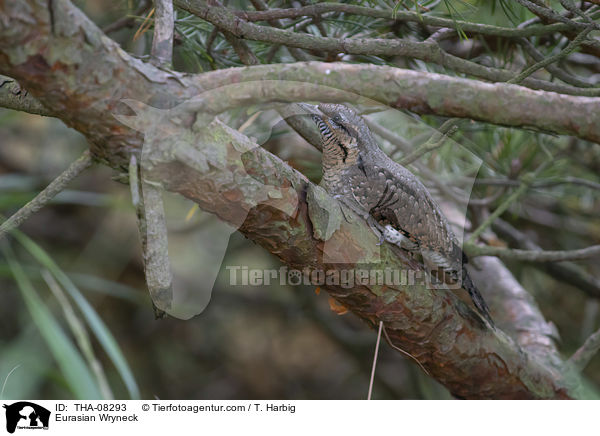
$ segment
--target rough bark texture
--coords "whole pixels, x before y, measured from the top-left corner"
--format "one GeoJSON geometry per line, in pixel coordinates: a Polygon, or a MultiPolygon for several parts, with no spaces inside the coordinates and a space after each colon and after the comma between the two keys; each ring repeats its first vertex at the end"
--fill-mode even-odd
{"type": "MultiPolygon", "coordinates": [[[[315,232],[323,223],[309,214],[309,183],[306,178],[238,133],[214,120],[206,129],[207,119],[189,114],[189,109],[208,109],[212,114],[249,101],[345,99],[338,89],[356,93],[377,102],[422,113],[470,117],[501,124],[534,127],[572,134],[593,141],[600,140],[600,114],[596,109],[600,99],[566,96],[507,85],[484,83],[384,67],[311,63],[276,65],[234,69],[193,76],[166,72],[129,56],[66,0],[25,0],[17,2],[0,0],[0,72],[15,78],[49,110],[89,139],[95,156],[113,168],[126,167],[130,153],[141,151],[143,135],[113,117],[122,99],[140,100],[152,106],[157,101],[172,107],[206,90],[234,83],[262,80],[241,87],[227,88],[185,106],[186,111],[158,120],[142,109],[127,123],[147,133],[151,125],[167,126],[167,137],[145,163],[146,176],[181,194],[225,220],[240,226],[240,231],[276,255],[289,267],[337,270],[354,267],[357,259],[371,254],[369,250],[381,249],[379,268],[412,269],[415,265],[391,252],[387,246],[376,247],[376,238],[363,220],[340,220],[340,229],[331,235],[327,229],[315,232]],[[347,263],[327,263],[322,254],[329,249],[347,255],[347,263]],[[263,79],[298,81],[283,89],[263,79]],[[306,81],[333,87],[328,92],[306,81]],[[560,115],[553,108],[562,105],[560,115]]],[[[328,286],[330,294],[373,327],[382,320],[393,344],[412,354],[439,381],[460,398],[574,398],[580,395],[566,365],[559,359],[543,321],[533,302],[514,297],[505,301],[511,311],[532,314],[528,329],[506,333],[484,330],[470,316],[469,309],[450,292],[434,292],[418,284],[398,288],[359,285],[349,288],[328,286]]],[[[515,320],[505,317],[502,305],[492,304],[492,310],[501,328],[515,320]]]]}

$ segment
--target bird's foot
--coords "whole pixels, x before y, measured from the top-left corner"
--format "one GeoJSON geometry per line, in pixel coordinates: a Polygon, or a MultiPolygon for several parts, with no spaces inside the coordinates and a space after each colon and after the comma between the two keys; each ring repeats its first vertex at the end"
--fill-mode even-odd
{"type": "Polygon", "coordinates": [[[366,219],[367,222],[369,226],[376,236],[378,237],[379,241],[377,244],[379,246],[383,244],[386,241],[384,228],[371,216],[369,215],[366,219]]]}

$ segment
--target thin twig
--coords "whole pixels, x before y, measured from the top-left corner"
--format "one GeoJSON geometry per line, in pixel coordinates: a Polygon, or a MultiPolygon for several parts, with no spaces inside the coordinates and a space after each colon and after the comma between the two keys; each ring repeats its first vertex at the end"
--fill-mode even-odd
{"type": "Polygon", "coordinates": [[[373,361],[369,387],[367,400],[371,400],[374,380],[376,370],[376,366],[378,357],[379,347],[383,326],[383,321],[379,321],[379,326],[376,344],[373,361]]]}
{"type": "MultiPolygon", "coordinates": [[[[514,78],[514,72],[504,69],[490,67],[452,55],[442,50],[435,41],[419,42],[408,39],[350,38],[343,39],[322,37],[305,33],[300,33],[264,26],[260,26],[244,20],[234,15],[230,9],[217,6],[207,6],[205,2],[197,0],[174,0],[178,7],[196,15],[222,29],[228,30],[237,36],[246,39],[318,51],[363,55],[388,56],[405,56],[444,66],[457,72],[467,74],[494,82],[505,82],[514,78]]],[[[541,89],[565,94],[587,96],[600,96],[600,89],[588,88],[579,88],[566,84],[550,82],[533,78],[526,78],[522,85],[535,89],[541,89]]]]}
{"type": "Polygon", "coordinates": [[[592,334],[584,343],[572,356],[569,360],[577,370],[582,371],[600,349],[600,329],[598,331],[592,334]]]}
{"type": "Polygon", "coordinates": [[[588,259],[600,256],[600,245],[590,246],[582,249],[570,250],[526,250],[492,246],[483,246],[469,243],[465,243],[463,249],[469,257],[486,256],[494,256],[505,259],[532,262],[555,262],[581,260],[588,259]]]}
{"type": "Polygon", "coordinates": [[[56,178],[43,190],[33,199],[20,209],[3,223],[0,226],[0,239],[7,232],[11,231],[19,226],[32,215],[43,207],[59,193],[65,189],[66,185],[92,164],[92,158],[90,152],[87,150],[61,174],[56,178]]]}
{"type": "Polygon", "coordinates": [[[514,78],[506,82],[509,83],[518,84],[536,71],[565,57],[578,48],[592,30],[594,30],[593,26],[590,25],[579,33],[576,38],[569,42],[569,43],[565,48],[555,55],[551,56],[540,61],[526,69],[514,78]]]}
{"type": "MultiPolygon", "coordinates": [[[[583,29],[587,27],[587,24],[569,19],[568,17],[564,16],[545,6],[541,6],[532,1],[526,0],[515,0],[520,4],[528,9],[534,14],[540,17],[542,17],[553,22],[559,22],[563,23],[567,25],[571,28],[578,29],[583,29]]],[[[595,22],[594,24],[594,28],[600,28],[595,22]]]]}
{"type": "Polygon", "coordinates": [[[123,17],[116,21],[102,28],[103,32],[107,34],[117,31],[125,27],[131,27],[135,22],[136,18],[140,16],[147,11],[150,6],[151,2],[148,0],[141,0],[139,5],[137,9],[133,12],[133,16],[127,16],[123,17]]]}
{"type": "Polygon", "coordinates": [[[533,187],[537,188],[546,187],[550,187],[562,184],[572,184],[586,187],[592,189],[596,190],[600,190],[600,183],[597,183],[590,180],[574,177],[568,176],[560,179],[554,180],[540,181],[533,184],[533,187]]]}
{"type": "Polygon", "coordinates": [[[114,397],[103,368],[100,362],[95,355],[88,333],[84,325],[75,313],[73,307],[57,282],[49,271],[45,269],[41,272],[42,277],[52,292],[62,308],[65,318],[70,328],[74,335],[78,345],[89,366],[92,370],[95,376],[104,400],[112,400],[114,397]]]}
{"type": "Polygon", "coordinates": [[[219,32],[219,30],[216,26],[214,27],[213,27],[205,42],[206,48],[206,53],[211,57],[209,58],[214,58],[212,51],[212,46],[215,41],[217,36],[219,32]]]}
{"type": "MultiPolygon", "coordinates": [[[[531,184],[532,188],[540,188],[551,187],[566,184],[570,184],[582,186],[596,190],[600,190],[600,183],[585,179],[568,176],[560,179],[552,179],[536,181],[531,184]]],[[[523,183],[518,180],[495,178],[479,178],[474,180],[474,184],[479,185],[501,186],[506,187],[518,187],[523,183]]]]}
{"type": "Polygon", "coordinates": [[[421,146],[399,160],[400,164],[405,166],[415,161],[425,154],[439,148],[445,144],[446,140],[458,130],[458,125],[462,120],[458,118],[451,118],[443,123],[437,131],[421,146]]]}
{"type": "Polygon", "coordinates": [[[427,375],[430,375],[426,368],[422,365],[418,359],[411,354],[400,348],[395,345],[394,344],[391,340],[384,326],[383,328],[383,332],[386,339],[389,345],[394,349],[409,357],[414,360],[427,375]]]}
{"type": "MultiPolygon", "coordinates": [[[[568,73],[568,72],[559,67],[552,64],[549,64],[544,67],[548,72],[564,82],[574,86],[587,88],[595,86],[594,85],[568,73]]],[[[524,38],[518,41],[519,43],[528,55],[536,62],[540,62],[545,59],[544,55],[527,39],[524,38]]]]}
{"type": "Polygon", "coordinates": [[[493,222],[496,219],[506,211],[508,207],[526,193],[531,186],[532,182],[539,173],[551,163],[546,161],[538,167],[534,172],[523,179],[523,183],[497,208],[487,218],[471,235],[468,241],[469,243],[474,244],[477,239],[493,222]]]}
{"type": "MultiPolygon", "coordinates": [[[[577,264],[569,262],[544,263],[534,262],[532,266],[543,271],[551,277],[559,281],[570,285],[581,290],[593,298],[600,298],[600,280],[587,272],[577,264]]],[[[510,224],[499,218],[492,224],[492,229],[500,236],[505,239],[518,248],[529,250],[542,250],[542,248],[535,244],[528,235],[518,230],[510,224]]]]}
{"type": "Polygon", "coordinates": [[[242,63],[246,65],[257,65],[261,63],[248,46],[246,42],[227,30],[220,30],[227,41],[233,48],[242,63]]]}

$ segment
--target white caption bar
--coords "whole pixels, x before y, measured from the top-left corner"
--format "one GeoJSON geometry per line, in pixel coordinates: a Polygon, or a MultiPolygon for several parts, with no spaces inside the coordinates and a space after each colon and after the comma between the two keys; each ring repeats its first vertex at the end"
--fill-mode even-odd
{"type": "Polygon", "coordinates": [[[588,401],[570,402],[562,401],[487,401],[255,401],[214,401],[208,400],[186,401],[151,400],[147,401],[84,401],[4,400],[3,405],[0,434],[31,435],[94,435],[111,436],[123,434],[164,435],[174,434],[297,435],[349,434],[374,435],[388,433],[399,434],[454,435],[505,435],[509,432],[519,434],[542,434],[546,435],[587,434],[592,428],[596,433],[598,402],[588,401]]]}

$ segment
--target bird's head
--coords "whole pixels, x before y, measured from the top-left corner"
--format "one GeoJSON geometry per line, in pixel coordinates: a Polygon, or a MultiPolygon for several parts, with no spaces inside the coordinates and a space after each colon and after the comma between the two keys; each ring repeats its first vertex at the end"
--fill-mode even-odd
{"type": "Polygon", "coordinates": [[[318,105],[319,115],[312,114],[312,116],[320,130],[322,136],[332,135],[340,139],[350,142],[352,138],[357,139],[359,134],[359,129],[364,122],[356,112],[344,105],[338,104],[323,103],[318,105]]]}
{"type": "Polygon", "coordinates": [[[325,159],[340,166],[347,166],[352,165],[356,162],[359,153],[358,144],[359,131],[358,130],[364,121],[352,109],[340,104],[334,104],[324,103],[316,107],[308,105],[303,105],[309,112],[311,117],[318,127],[323,143],[323,154],[325,159]]]}

